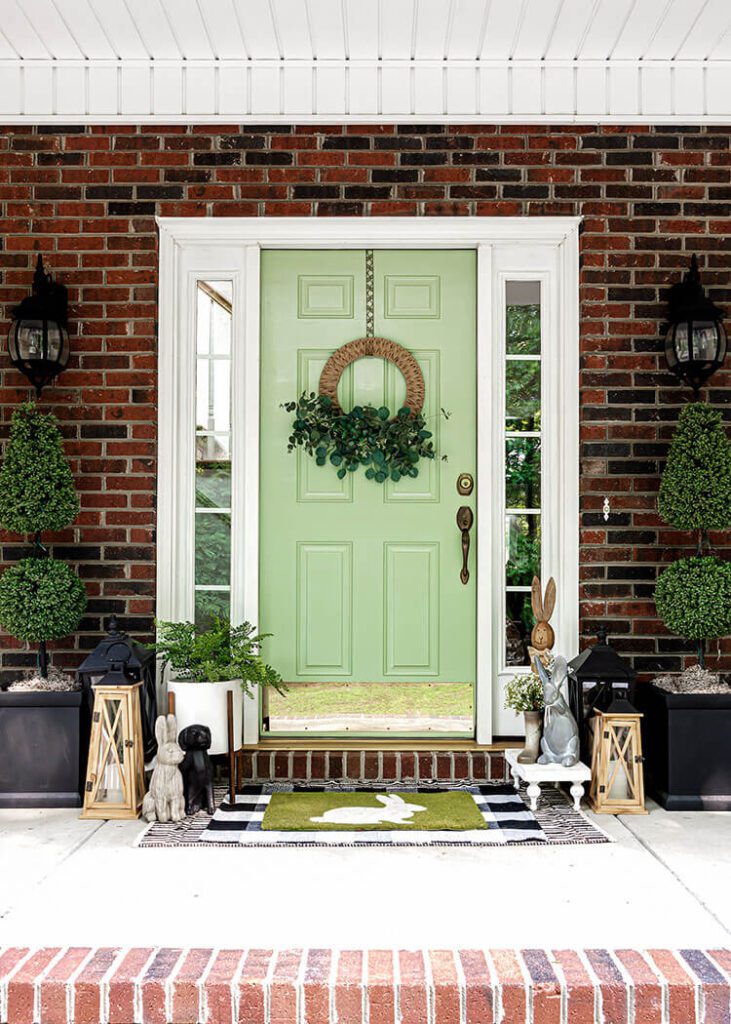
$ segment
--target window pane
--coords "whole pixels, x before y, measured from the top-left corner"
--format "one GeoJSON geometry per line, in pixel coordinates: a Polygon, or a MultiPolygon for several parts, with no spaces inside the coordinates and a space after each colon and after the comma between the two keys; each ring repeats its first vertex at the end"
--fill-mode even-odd
{"type": "Polygon", "coordinates": [[[197,513],[195,517],[196,524],[195,533],[195,583],[199,585],[227,585],[230,580],[230,561],[231,539],[230,514],[208,513],[197,513]]]}
{"type": "Polygon", "coordinates": [[[226,591],[195,591],[195,624],[198,629],[205,629],[210,626],[214,617],[229,619],[230,615],[230,594],[226,591]]]}
{"type": "Polygon", "coordinates": [[[231,461],[199,461],[196,465],[196,506],[202,508],[231,508],[231,461]]]}
{"type": "Polygon", "coordinates": [[[231,341],[231,305],[232,285],[230,281],[199,281],[198,285],[197,302],[197,331],[196,350],[199,355],[230,355],[231,341]]]}
{"type": "Polygon", "coordinates": [[[531,604],[531,595],[525,593],[507,592],[506,597],[506,610],[505,639],[506,643],[505,658],[505,664],[509,666],[524,666],[529,664],[529,658],[527,649],[534,620],[531,604]]]}
{"type": "Polygon", "coordinates": [[[541,441],[537,438],[507,438],[506,443],[506,507],[511,508],[539,508],[541,499],[541,441]]]}
{"type": "Polygon", "coordinates": [[[196,416],[197,430],[225,431],[230,428],[230,384],[231,368],[229,359],[218,359],[198,358],[197,363],[196,416]]]}
{"type": "Polygon", "coordinates": [[[540,282],[518,281],[506,283],[506,353],[511,354],[540,354],[540,282]]]}
{"type": "Polygon", "coordinates": [[[213,435],[198,435],[196,439],[196,461],[205,462],[221,461],[225,462],[230,461],[230,437],[228,433],[213,435]]]}
{"type": "Polygon", "coordinates": [[[506,431],[534,431],[540,429],[541,365],[539,361],[507,361],[506,366],[506,431]]]}
{"type": "Polygon", "coordinates": [[[530,586],[534,575],[540,575],[540,515],[508,514],[506,518],[506,584],[512,586],[530,586]]]}

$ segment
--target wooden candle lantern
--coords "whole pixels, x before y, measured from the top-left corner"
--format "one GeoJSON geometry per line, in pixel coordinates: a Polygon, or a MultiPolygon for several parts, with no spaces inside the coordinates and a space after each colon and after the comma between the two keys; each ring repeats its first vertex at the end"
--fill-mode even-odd
{"type": "Polygon", "coordinates": [[[614,700],[606,711],[596,711],[593,718],[592,775],[590,794],[590,805],[595,812],[617,814],[628,813],[645,814],[644,795],[643,762],[640,723],[642,716],[629,702],[620,698],[614,700]]]}
{"type": "Polygon", "coordinates": [[[94,704],[82,819],[135,819],[139,816],[145,791],[144,772],[144,758],[140,702],[141,682],[132,682],[119,671],[112,670],[94,688],[94,704]]]}

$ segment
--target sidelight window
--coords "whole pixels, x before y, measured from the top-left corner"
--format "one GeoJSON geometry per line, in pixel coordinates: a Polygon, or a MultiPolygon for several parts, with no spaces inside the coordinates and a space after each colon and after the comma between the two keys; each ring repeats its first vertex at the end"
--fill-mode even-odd
{"type": "Polygon", "coordinates": [[[505,637],[504,660],[505,666],[524,666],[529,664],[528,647],[533,620],[530,593],[532,577],[541,573],[541,473],[542,451],[541,422],[542,395],[541,336],[541,285],[540,281],[506,281],[505,293],[504,488],[505,501],[504,560],[505,637]]]}
{"type": "Polygon", "coordinates": [[[232,289],[230,281],[198,281],[196,294],[195,505],[195,622],[204,626],[215,615],[228,618],[230,611],[231,569],[231,381],[232,289]]]}

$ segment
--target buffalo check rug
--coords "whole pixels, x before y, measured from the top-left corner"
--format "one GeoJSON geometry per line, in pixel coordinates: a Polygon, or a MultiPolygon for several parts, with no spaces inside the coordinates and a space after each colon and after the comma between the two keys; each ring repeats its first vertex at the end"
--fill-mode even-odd
{"type": "Polygon", "coordinates": [[[318,786],[283,784],[247,785],[237,794],[235,804],[229,802],[223,791],[217,791],[217,809],[212,817],[203,812],[177,823],[152,823],[136,841],[139,847],[248,846],[284,847],[373,846],[420,846],[581,845],[611,842],[610,838],[581,811],[576,811],[561,790],[548,788],[542,793],[538,811],[532,812],[520,793],[511,785],[500,783],[453,787],[395,785],[374,787],[336,785],[318,786]],[[429,794],[459,790],[470,794],[484,823],[479,829],[456,831],[423,830],[275,831],[261,828],[273,794],[279,793],[360,792],[364,790],[385,794],[395,791],[417,799],[420,793],[429,794]]]}

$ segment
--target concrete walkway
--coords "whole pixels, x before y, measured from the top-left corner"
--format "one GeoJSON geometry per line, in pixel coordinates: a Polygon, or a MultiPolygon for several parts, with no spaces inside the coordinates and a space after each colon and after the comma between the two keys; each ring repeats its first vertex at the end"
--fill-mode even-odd
{"type": "Polygon", "coordinates": [[[649,816],[595,819],[617,842],[592,846],[372,849],[137,849],[132,844],[143,826],[138,822],[81,822],[74,811],[0,811],[0,945],[283,947],[399,948],[530,947],[564,948],[673,947],[717,948],[731,946],[731,886],[728,881],[731,815],[720,813],[667,813],[654,806],[649,816]]]}

